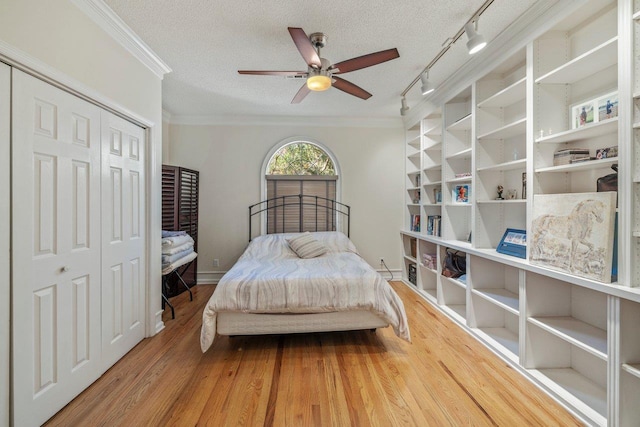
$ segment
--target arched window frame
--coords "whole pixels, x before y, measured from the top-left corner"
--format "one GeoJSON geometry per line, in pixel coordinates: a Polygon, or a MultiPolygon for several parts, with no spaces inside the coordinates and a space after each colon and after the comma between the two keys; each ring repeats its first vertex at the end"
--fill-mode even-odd
{"type": "MultiPolygon", "coordinates": [[[[338,179],[336,183],[336,201],[341,202],[341,169],[338,161],[335,155],[327,146],[320,142],[311,138],[303,136],[298,136],[285,139],[274,145],[266,155],[261,168],[261,189],[260,187],[261,200],[266,200],[267,196],[267,180],[266,178],[268,166],[277,152],[284,147],[294,144],[301,143],[312,144],[325,152],[329,157],[333,163],[336,175],[338,179]]],[[[262,212],[260,219],[260,226],[261,234],[266,234],[267,218],[266,212],[262,212]]],[[[342,215],[338,215],[336,219],[337,226],[340,231],[342,225],[342,215]]]]}

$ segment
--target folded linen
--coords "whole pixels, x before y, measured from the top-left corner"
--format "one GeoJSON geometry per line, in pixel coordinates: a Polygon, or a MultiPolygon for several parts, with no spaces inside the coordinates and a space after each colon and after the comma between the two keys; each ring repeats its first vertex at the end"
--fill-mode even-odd
{"type": "Polygon", "coordinates": [[[168,237],[172,237],[176,236],[185,235],[187,234],[186,231],[174,231],[162,230],[162,238],[168,237]]]}
{"type": "Polygon", "coordinates": [[[193,247],[194,246],[194,242],[188,242],[184,244],[179,246],[163,247],[162,250],[162,255],[172,255],[186,250],[193,247]]]}
{"type": "Polygon", "coordinates": [[[162,275],[165,275],[171,272],[177,268],[190,262],[196,258],[197,257],[197,253],[196,252],[192,252],[190,253],[184,257],[179,259],[168,265],[162,267],[162,275]]]}
{"type": "Polygon", "coordinates": [[[172,255],[162,255],[162,263],[163,267],[174,262],[175,261],[181,258],[182,258],[192,252],[193,252],[193,245],[188,248],[180,252],[176,253],[172,255]]]}
{"type": "Polygon", "coordinates": [[[177,247],[189,242],[193,243],[194,242],[192,238],[188,235],[179,235],[181,236],[176,236],[164,238],[162,240],[162,248],[177,247]]]}

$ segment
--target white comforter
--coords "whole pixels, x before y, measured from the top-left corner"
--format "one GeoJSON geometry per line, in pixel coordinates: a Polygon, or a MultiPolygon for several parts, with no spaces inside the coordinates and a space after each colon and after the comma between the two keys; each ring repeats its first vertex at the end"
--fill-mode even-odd
{"type": "Polygon", "coordinates": [[[216,317],[218,312],[235,311],[250,313],[314,313],[359,310],[371,311],[392,325],[397,336],[409,341],[410,335],[403,303],[387,281],[358,255],[355,246],[344,234],[337,232],[313,233],[316,238],[328,247],[327,254],[313,259],[300,259],[289,247],[285,239],[294,234],[276,234],[261,236],[253,240],[234,266],[223,276],[203,313],[203,323],[201,331],[201,346],[203,353],[211,346],[216,334],[216,317]]]}

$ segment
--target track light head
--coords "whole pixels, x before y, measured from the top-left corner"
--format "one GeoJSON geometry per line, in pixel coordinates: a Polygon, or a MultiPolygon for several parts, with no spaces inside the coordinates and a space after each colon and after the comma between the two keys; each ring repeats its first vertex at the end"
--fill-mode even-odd
{"type": "Polygon", "coordinates": [[[483,36],[477,33],[475,25],[478,21],[472,21],[465,24],[464,29],[466,34],[468,38],[467,45],[466,43],[469,54],[474,54],[478,52],[484,48],[487,44],[483,36]]]}
{"type": "Polygon", "coordinates": [[[433,92],[435,89],[430,83],[428,77],[428,70],[422,74],[421,77],[421,92],[423,96],[425,96],[433,92]]]}
{"type": "Polygon", "coordinates": [[[400,113],[403,117],[408,112],[409,108],[407,105],[406,98],[403,96],[402,95],[401,102],[401,106],[400,113]]]}

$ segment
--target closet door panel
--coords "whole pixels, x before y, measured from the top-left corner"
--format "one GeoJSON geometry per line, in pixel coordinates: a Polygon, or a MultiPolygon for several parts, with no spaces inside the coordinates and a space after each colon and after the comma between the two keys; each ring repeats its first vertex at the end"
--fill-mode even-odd
{"type": "Polygon", "coordinates": [[[144,170],[144,130],[110,113],[102,112],[102,137],[103,141],[102,162],[103,179],[102,186],[102,253],[103,257],[102,294],[102,351],[105,367],[108,368],[144,338],[145,229],[144,170]]]}
{"type": "MultiPolygon", "coordinates": [[[[0,301],[0,426],[9,426],[10,367],[9,363],[10,357],[10,320],[10,279],[9,275],[10,267],[10,257],[9,238],[0,239],[0,295],[4,296],[0,301]]],[[[0,62],[0,235],[5,236],[10,235],[10,105],[10,67],[0,62]]]]}
{"type": "Polygon", "coordinates": [[[96,379],[102,371],[100,344],[100,111],[97,107],[19,71],[13,70],[12,137],[12,256],[13,401],[15,425],[40,425],[96,379]]]}

